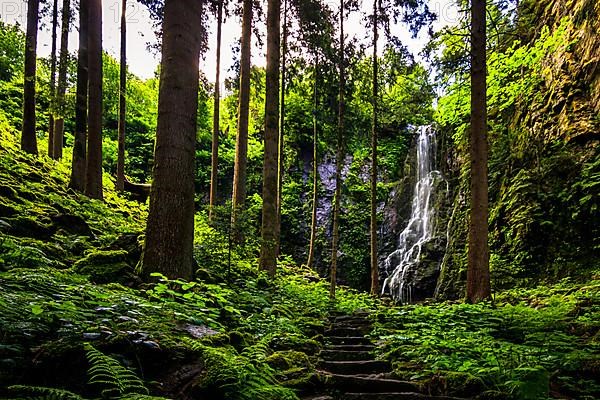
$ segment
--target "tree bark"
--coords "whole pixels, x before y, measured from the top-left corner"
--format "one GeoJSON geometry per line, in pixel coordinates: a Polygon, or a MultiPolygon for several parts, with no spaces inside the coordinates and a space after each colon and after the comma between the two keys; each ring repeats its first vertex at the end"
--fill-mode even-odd
{"type": "Polygon", "coordinates": [[[488,151],[487,135],[486,68],[486,2],[482,0],[472,0],[471,55],[471,128],[470,134],[471,140],[470,150],[471,162],[471,206],[469,227],[468,248],[467,301],[474,303],[490,298],[491,294],[489,266],[488,231],[488,169],[487,165],[488,151]]]}
{"type": "Polygon", "coordinates": [[[27,22],[25,52],[24,79],[23,112],[23,119],[21,143],[22,150],[28,153],[38,155],[36,129],[36,112],[35,108],[36,98],[36,72],[37,50],[37,40],[39,15],[39,0],[28,0],[27,22]]]}
{"type": "Polygon", "coordinates": [[[336,284],[337,278],[337,269],[339,238],[339,220],[341,204],[341,189],[342,183],[341,174],[343,162],[343,148],[344,124],[344,113],[345,109],[344,96],[345,85],[344,44],[344,0],[340,0],[340,43],[339,66],[339,86],[338,109],[338,128],[337,139],[336,162],[336,184],[334,204],[332,242],[331,270],[330,271],[330,299],[335,299],[336,284]]]}
{"type": "Polygon", "coordinates": [[[276,246],[276,253],[280,255],[281,218],[283,181],[285,159],[284,150],[284,134],[285,112],[286,75],[287,49],[288,31],[287,20],[288,4],[287,0],[284,0],[283,21],[283,40],[281,60],[281,64],[280,105],[278,151],[278,175],[277,198],[277,216],[276,231],[275,235],[277,243],[276,246]]]}
{"type": "Polygon", "coordinates": [[[234,240],[239,243],[244,239],[239,228],[239,215],[244,206],[246,194],[246,174],[248,142],[249,106],[250,98],[250,73],[251,51],[252,22],[253,16],[253,0],[244,0],[242,26],[240,70],[240,85],[238,115],[238,127],[236,143],[236,153],[234,167],[233,192],[232,199],[232,224],[234,231],[234,240]]]}
{"type": "Polygon", "coordinates": [[[75,116],[75,127],[71,177],[69,186],[75,190],[83,192],[85,188],[86,166],[87,126],[87,108],[88,86],[88,14],[89,0],[80,0],[79,17],[80,21],[79,26],[79,44],[77,66],[77,82],[76,93],[75,116]]]}
{"type": "Polygon", "coordinates": [[[52,26],[51,60],[50,75],[50,103],[48,144],[47,151],[49,157],[53,157],[54,133],[54,113],[56,89],[56,67],[57,61],[56,59],[57,43],[58,8],[58,0],[54,0],[53,3],[52,26]]]}
{"type": "Polygon", "coordinates": [[[268,272],[271,277],[275,276],[277,261],[277,225],[278,221],[277,210],[279,142],[279,95],[280,51],[280,0],[269,0],[267,15],[267,54],[266,77],[265,110],[265,131],[263,177],[263,188],[262,195],[263,199],[262,216],[260,269],[268,272]]]}
{"type": "Polygon", "coordinates": [[[202,2],[179,0],[167,0],[164,9],[161,73],[160,80],[157,130],[149,213],[146,231],[145,248],[142,262],[144,275],[148,276],[152,272],[159,272],[170,278],[192,279],[193,274],[194,197],[195,151],[199,80],[199,59],[201,44],[201,22],[202,2]]]}
{"type": "Polygon", "coordinates": [[[318,57],[315,56],[314,72],[313,107],[313,189],[311,219],[311,230],[307,266],[308,268],[312,268],[314,260],[315,245],[317,230],[317,213],[318,191],[318,131],[317,118],[318,96],[318,57]]]}
{"type": "Polygon", "coordinates": [[[217,39],[215,84],[213,116],[212,152],[211,153],[211,177],[210,184],[209,207],[209,219],[212,221],[214,209],[217,199],[218,165],[219,136],[220,128],[220,79],[221,57],[221,44],[222,30],[223,8],[223,0],[219,0],[217,14],[217,39]]]}
{"type": "Polygon", "coordinates": [[[378,167],[377,159],[378,155],[378,138],[377,134],[378,120],[378,57],[377,52],[378,30],[378,0],[373,0],[373,52],[372,101],[373,110],[372,121],[372,129],[371,180],[370,222],[371,278],[371,294],[375,296],[379,294],[379,280],[377,236],[377,189],[378,167]]]}
{"type": "Polygon", "coordinates": [[[118,133],[118,144],[117,167],[116,186],[117,190],[122,191],[124,190],[125,173],[125,139],[126,117],[126,111],[127,69],[126,46],[126,24],[127,0],[122,0],[121,18],[120,47],[120,75],[119,98],[119,110],[118,133]]]}
{"type": "Polygon", "coordinates": [[[61,44],[58,77],[58,81],[54,122],[53,148],[52,157],[57,160],[62,158],[64,135],[64,117],[66,105],[65,98],[67,82],[68,52],[68,38],[71,15],[70,8],[70,0],[63,0],[62,9],[61,38],[61,44]]]}
{"type": "Polygon", "coordinates": [[[92,198],[103,199],[102,174],[102,55],[102,0],[88,0],[88,75],[88,143],[85,194],[92,198]]]}

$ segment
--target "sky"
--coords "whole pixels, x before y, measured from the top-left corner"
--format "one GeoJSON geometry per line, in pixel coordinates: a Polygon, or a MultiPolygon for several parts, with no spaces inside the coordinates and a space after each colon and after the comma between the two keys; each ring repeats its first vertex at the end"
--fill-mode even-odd
{"type": "MultiPolygon", "coordinates": [[[[148,51],[147,44],[156,41],[152,27],[152,22],[146,8],[135,1],[130,0],[127,11],[127,46],[129,71],[142,78],[153,77],[161,55],[148,51]]],[[[120,0],[103,0],[103,45],[106,52],[118,58],[120,42],[120,0]]],[[[232,74],[229,70],[233,63],[232,48],[241,33],[241,23],[235,16],[226,21],[223,28],[222,47],[222,76],[228,77],[232,74]]],[[[13,24],[19,22],[24,29],[26,23],[27,2],[23,0],[0,0],[0,20],[13,24]]],[[[446,25],[455,23],[457,19],[457,10],[453,0],[428,0],[429,6],[439,17],[433,28],[438,29],[446,25]]],[[[216,24],[213,17],[209,30],[209,49],[201,61],[200,68],[210,81],[214,81],[215,69],[216,24]]],[[[394,26],[393,33],[400,37],[416,56],[427,42],[427,33],[423,31],[417,39],[412,39],[404,26],[394,26]]],[[[48,57],[51,47],[51,37],[49,17],[42,22],[38,37],[38,55],[48,57]]],[[[349,35],[364,36],[365,28],[360,16],[355,13],[349,20],[345,28],[349,35]]],[[[265,65],[264,49],[254,48],[252,61],[254,65],[265,65]]],[[[71,52],[76,52],[78,45],[77,31],[73,30],[69,37],[69,48],[71,52]]],[[[371,12],[372,4],[371,0],[365,0],[362,5],[366,12],[371,12]]],[[[256,41],[253,37],[253,44],[256,45],[256,41]]]]}

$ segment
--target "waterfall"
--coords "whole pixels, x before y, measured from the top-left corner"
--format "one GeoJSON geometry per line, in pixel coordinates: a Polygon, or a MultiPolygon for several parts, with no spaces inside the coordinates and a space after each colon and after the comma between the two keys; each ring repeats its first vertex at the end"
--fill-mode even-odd
{"type": "Polygon", "coordinates": [[[421,258],[422,246],[433,238],[435,226],[435,213],[434,206],[436,185],[443,179],[440,171],[436,170],[435,165],[436,148],[437,146],[435,132],[429,127],[421,127],[416,145],[417,149],[416,182],[413,195],[411,216],[406,227],[399,236],[397,248],[385,260],[385,270],[387,277],[384,282],[382,292],[388,291],[394,299],[403,303],[411,303],[413,296],[412,276],[421,258]]]}

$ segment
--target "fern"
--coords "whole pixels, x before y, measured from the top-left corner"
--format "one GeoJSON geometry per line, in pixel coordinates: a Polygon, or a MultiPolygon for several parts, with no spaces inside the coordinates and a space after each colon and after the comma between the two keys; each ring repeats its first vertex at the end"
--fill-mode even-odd
{"type": "Polygon", "coordinates": [[[101,392],[103,397],[111,397],[136,394],[148,394],[148,390],[141,379],[131,371],[123,366],[115,359],[106,355],[92,347],[90,344],[86,343],[85,348],[87,352],[87,358],[91,365],[88,371],[90,384],[97,385],[103,388],[101,392]]]}
{"type": "Polygon", "coordinates": [[[46,387],[15,385],[9,387],[9,390],[19,396],[19,398],[31,400],[84,400],[84,398],[72,392],[65,390],[46,387]]]}
{"type": "Polygon", "coordinates": [[[270,350],[267,344],[267,337],[252,346],[246,347],[240,355],[233,349],[228,347],[214,348],[200,342],[191,339],[183,338],[184,344],[189,348],[200,353],[205,365],[206,371],[200,384],[204,388],[216,388],[226,398],[230,400],[297,400],[298,398],[293,391],[280,385],[276,378],[276,371],[265,362],[265,358],[269,355],[270,350]]]}

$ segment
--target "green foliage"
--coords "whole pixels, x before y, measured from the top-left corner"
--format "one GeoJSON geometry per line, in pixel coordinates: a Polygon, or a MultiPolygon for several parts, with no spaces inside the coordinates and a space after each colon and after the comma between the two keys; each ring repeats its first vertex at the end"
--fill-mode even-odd
{"type": "Polygon", "coordinates": [[[247,348],[240,355],[233,348],[214,348],[202,345],[195,346],[200,353],[206,367],[206,372],[203,376],[200,385],[207,389],[216,388],[216,394],[223,398],[235,400],[297,400],[298,398],[292,390],[279,386],[274,371],[265,361],[269,349],[263,341],[247,348]]]}
{"type": "Polygon", "coordinates": [[[14,78],[21,75],[24,68],[24,57],[23,50],[25,47],[25,36],[19,25],[11,25],[0,21],[0,81],[10,81],[14,78]]]}
{"type": "Polygon", "coordinates": [[[140,394],[148,394],[148,390],[138,376],[130,370],[122,366],[117,360],[102,353],[89,344],[85,344],[87,358],[91,366],[88,371],[89,377],[89,383],[95,387],[99,387],[103,398],[110,398],[116,396],[122,396],[135,393],[140,394]]]}
{"type": "Polygon", "coordinates": [[[579,398],[591,398],[600,394],[600,383],[590,375],[589,366],[599,361],[598,341],[587,334],[597,329],[597,322],[590,323],[597,317],[600,298],[598,280],[585,286],[566,283],[552,288],[542,287],[526,291],[522,289],[506,292],[496,298],[496,305],[484,304],[477,305],[444,303],[437,305],[404,307],[400,309],[385,309],[374,332],[386,342],[380,350],[383,357],[395,361],[396,373],[405,378],[420,379],[434,391],[442,390],[455,395],[470,396],[486,391],[500,392],[513,399],[544,399],[548,397],[549,385],[579,398]],[[470,378],[455,379],[457,374],[468,374],[470,378]]]}
{"type": "Polygon", "coordinates": [[[84,398],[74,393],[65,390],[53,388],[32,386],[17,385],[9,386],[9,390],[13,393],[29,400],[83,400],[84,398]]]}

